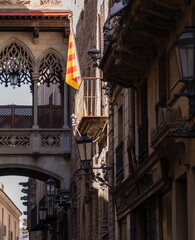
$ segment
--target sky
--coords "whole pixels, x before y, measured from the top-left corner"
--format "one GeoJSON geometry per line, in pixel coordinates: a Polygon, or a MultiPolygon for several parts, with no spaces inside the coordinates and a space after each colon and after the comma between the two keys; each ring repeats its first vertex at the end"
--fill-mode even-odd
{"type": "MultiPolygon", "coordinates": [[[[0,105],[8,105],[12,104],[21,105],[32,105],[32,95],[30,92],[30,85],[22,85],[21,87],[17,87],[14,89],[10,86],[6,87],[2,84],[1,86],[0,84],[0,105]]],[[[24,196],[25,194],[21,192],[22,186],[18,184],[20,183],[18,182],[25,182],[29,179],[27,177],[15,176],[0,176],[0,183],[3,183],[5,192],[19,209],[21,212],[26,211],[26,206],[23,205],[21,199],[20,201],[20,197],[24,196]]],[[[26,216],[22,215],[21,219],[26,216]]]]}
{"type": "Polygon", "coordinates": [[[32,95],[30,92],[30,86],[29,84],[27,85],[23,85],[20,87],[16,87],[14,90],[13,88],[9,86],[10,87],[5,87],[4,85],[0,85],[0,104],[3,105],[17,104],[18,105],[32,105],[32,95]]]}
{"type": "Polygon", "coordinates": [[[27,182],[28,180],[28,178],[27,177],[17,176],[0,176],[0,183],[3,183],[4,187],[4,191],[10,198],[19,209],[21,212],[26,211],[26,206],[23,205],[21,199],[20,201],[20,197],[24,196],[25,194],[21,192],[23,186],[19,185],[19,182],[27,182]]]}

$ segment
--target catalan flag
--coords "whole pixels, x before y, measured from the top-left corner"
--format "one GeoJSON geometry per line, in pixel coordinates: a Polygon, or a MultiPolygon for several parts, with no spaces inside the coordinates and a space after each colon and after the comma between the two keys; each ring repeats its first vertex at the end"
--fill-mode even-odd
{"type": "Polygon", "coordinates": [[[76,53],[76,48],[74,39],[73,34],[71,29],[70,31],[69,40],[68,51],[67,66],[66,73],[66,77],[65,82],[74,88],[77,89],[79,88],[81,81],[80,73],[79,68],[78,61],[76,53]]]}

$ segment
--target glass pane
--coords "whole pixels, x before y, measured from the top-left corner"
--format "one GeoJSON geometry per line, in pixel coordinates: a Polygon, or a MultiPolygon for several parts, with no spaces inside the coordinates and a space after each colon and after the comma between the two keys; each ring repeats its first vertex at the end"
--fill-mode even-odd
{"type": "Polygon", "coordinates": [[[185,48],[181,48],[179,49],[180,53],[181,69],[182,74],[183,78],[188,77],[192,77],[193,75],[194,58],[194,50],[193,45],[189,45],[185,48]]]}
{"type": "Polygon", "coordinates": [[[78,147],[80,156],[80,160],[86,160],[85,146],[85,144],[78,144],[78,147]]]}
{"type": "Polygon", "coordinates": [[[87,160],[91,160],[91,154],[92,156],[91,152],[91,148],[92,144],[90,141],[90,143],[86,143],[86,154],[87,160]]]}
{"type": "Polygon", "coordinates": [[[176,54],[177,64],[179,72],[179,76],[181,80],[183,78],[181,66],[180,55],[179,47],[177,45],[175,48],[176,54]]]}

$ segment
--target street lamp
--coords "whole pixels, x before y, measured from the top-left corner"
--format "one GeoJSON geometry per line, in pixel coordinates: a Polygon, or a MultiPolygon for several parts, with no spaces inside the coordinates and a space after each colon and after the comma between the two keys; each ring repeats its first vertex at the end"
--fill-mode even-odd
{"type": "MultiPolygon", "coordinates": [[[[46,209],[39,209],[39,211],[42,210],[40,211],[46,210],[47,212],[47,216],[48,216],[52,217],[56,215],[56,212],[58,215],[58,212],[64,212],[65,214],[65,210],[68,206],[70,209],[72,201],[71,203],[70,191],[66,189],[57,189],[56,185],[56,181],[52,178],[50,178],[45,182],[46,192],[46,209]]],[[[42,217],[44,213],[42,211],[42,217]]]]}
{"type": "Polygon", "coordinates": [[[49,178],[45,183],[46,188],[46,192],[47,196],[55,196],[56,194],[56,182],[53,178],[49,178]]]}
{"type": "Polygon", "coordinates": [[[42,221],[46,220],[47,214],[47,208],[44,206],[40,206],[39,209],[39,220],[42,221]]]}
{"type": "Polygon", "coordinates": [[[100,56],[100,50],[99,50],[94,47],[95,48],[91,48],[88,52],[88,54],[93,61],[93,67],[98,67],[99,66],[99,62],[97,62],[101,59],[100,56]]]}
{"type": "Polygon", "coordinates": [[[180,81],[185,83],[187,92],[185,93],[178,92],[174,94],[176,98],[177,97],[184,96],[188,97],[189,101],[189,115],[194,116],[195,114],[195,27],[186,27],[184,31],[177,39],[175,43],[176,45],[175,47],[177,59],[178,61],[178,65],[180,77],[180,81]]]}
{"type": "Polygon", "coordinates": [[[17,71],[13,70],[10,74],[10,84],[13,88],[14,90],[17,85],[18,83],[18,78],[19,76],[17,71]]]}
{"type": "Polygon", "coordinates": [[[109,166],[102,165],[99,167],[93,167],[92,162],[92,139],[85,135],[83,135],[77,140],[76,140],[78,147],[80,158],[80,169],[79,167],[78,171],[84,171],[84,174],[81,175],[87,176],[92,175],[98,180],[109,186],[104,179],[100,178],[98,174],[94,174],[92,170],[101,170],[105,171],[110,170],[113,168],[109,166]]]}
{"type": "Polygon", "coordinates": [[[88,162],[92,161],[92,139],[91,139],[87,136],[86,135],[82,135],[77,141],[76,139],[77,143],[80,157],[80,161],[83,162],[88,162]]]}

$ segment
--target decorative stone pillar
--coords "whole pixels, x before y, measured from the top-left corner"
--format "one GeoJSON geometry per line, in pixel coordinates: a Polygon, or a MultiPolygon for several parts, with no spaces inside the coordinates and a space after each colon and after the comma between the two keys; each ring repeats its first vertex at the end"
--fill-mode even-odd
{"type": "Polygon", "coordinates": [[[38,88],[37,84],[39,79],[39,74],[38,72],[34,72],[32,73],[33,87],[33,113],[34,117],[33,122],[33,128],[37,128],[39,127],[38,124],[38,88]]]}

